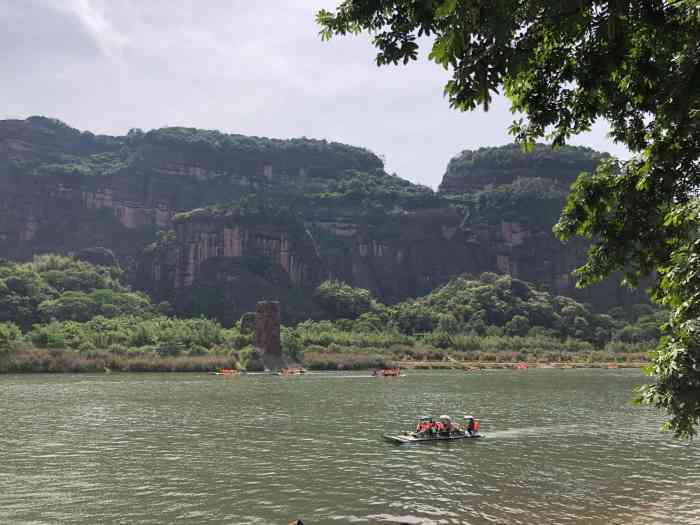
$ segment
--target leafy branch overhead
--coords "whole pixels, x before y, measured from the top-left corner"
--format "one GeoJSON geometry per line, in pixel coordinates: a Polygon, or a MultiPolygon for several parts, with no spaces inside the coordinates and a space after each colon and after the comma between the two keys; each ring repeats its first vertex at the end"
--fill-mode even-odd
{"type": "Polygon", "coordinates": [[[509,130],[524,146],[531,146],[538,137],[545,137],[562,146],[571,136],[587,130],[600,118],[610,124],[610,136],[636,155],[625,163],[611,160],[600,165],[594,174],[582,175],[573,186],[555,233],[565,240],[579,234],[594,240],[586,264],[577,271],[582,286],[620,270],[633,285],[649,273],[655,277],[654,295],[658,302],[674,308],[666,337],[658,348],[652,370],[657,382],[644,390],[642,399],[670,411],[670,428],[679,436],[691,436],[700,418],[700,346],[693,316],[700,302],[700,287],[687,261],[694,261],[700,249],[695,240],[699,226],[696,202],[700,181],[700,4],[695,0],[431,0],[345,0],[334,12],[320,11],[317,16],[323,38],[367,32],[373,35],[377,65],[408,63],[417,58],[420,45],[430,41],[429,59],[443,66],[451,75],[444,88],[451,106],[462,111],[489,106],[495,93],[503,92],[511,102],[513,112],[523,115],[509,130]]]}

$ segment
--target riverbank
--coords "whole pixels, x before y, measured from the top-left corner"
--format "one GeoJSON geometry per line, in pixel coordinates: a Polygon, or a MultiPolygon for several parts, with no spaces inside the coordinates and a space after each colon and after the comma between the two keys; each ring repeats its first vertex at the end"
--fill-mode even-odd
{"type": "MultiPolygon", "coordinates": [[[[496,351],[458,351],[450,349],[441,349],[422,345],[410,347],[395,346],[386,349],[346,348],[340,351],[310,347],[303,354],[303,363],[306,368],[312,370],[361,370],[399,366],[405,369],[496,369],[519,368],[589,368],[628,367],[635,368],[646,365],[648,359],[648,351],[641,351],[640,347],[633,348],[619,347],[627,351],[582,350],[570,351],[538,350],[535,346],[517,351],[504,350],[496,351]]],[[[505,342],[513,344],[518,342],[510,340],[505,342]]]]}
{"type": "MultiPolygon", "coordinates": [[[[109,352],[94,351],[87,353],[71,350],[26,348],[0,356],[0,373],[8,374],[19,373],[73,373],[126,372],[208,372],[223,368],[242,368],[237,360],[230,356],[203,355],[199,356],[115,355],[109,352]]],[[[640,368],[646,364],[646,356],[638,354],[617,355],[603,360],[595,360],[593,355],[567,355],[567,360],[553,361],[549,360],[509,361],[459,360],[445,353],[442,359],[408,360],[393,360],[379,354],[346,353],[340,354],[309,355],[302,363],[309,371],[358,371],[397,366],[403,369],[428,370],[453,370],[476,371],[484,369],[516,369],[539,368],[565,369],[578,368],[640,368]]]]}

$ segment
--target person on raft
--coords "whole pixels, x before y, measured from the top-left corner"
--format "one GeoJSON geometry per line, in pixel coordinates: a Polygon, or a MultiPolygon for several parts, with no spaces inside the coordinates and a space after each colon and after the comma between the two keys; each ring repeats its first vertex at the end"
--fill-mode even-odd
{"type": "Polygon", "coordinates": [[[442,423],[443,427],[442,434],[445,436],[449,436],[451,433],[451,422],[450,420],[446,420],[446,421],[442,423]]]}
{"type": "Polygon", "coordinates": [[[441,417],[437,424],[438,426],[438,433],[444,437],[448,437],[452,435],[459,428],[452,419],[452,418],[446,415],[441,417]]]}
{"type": "Polygon", "coordinates": [[[425,433],[429,431],[431,424],[431,422],[426,421],[422,421],[416,425],[416,432],[419,433],[425,433]]]}
{"type": "Polygon", "coordinates": [[[464,417],[466,424],[465,431],[471,436],[478,432],[480,426],[478,420],[472,416],[466,416],[464,417]]]}

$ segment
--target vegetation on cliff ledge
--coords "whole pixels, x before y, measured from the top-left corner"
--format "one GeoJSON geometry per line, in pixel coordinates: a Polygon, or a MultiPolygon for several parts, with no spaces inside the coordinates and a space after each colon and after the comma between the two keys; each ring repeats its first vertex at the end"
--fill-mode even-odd
{"type": "Polygon", "coordinates": [[[490,184],[497,185],[503,183],[507,184],[520,177],[546,179],[553,183],[567,188],[577,178],[580,173],[594,170],[601,160],[609,158],[608,154],[598,152],[590,148],[577,146],[564,146],[557,148],[544,144],[535,144],[530,151],[525,151],[517,143],[498,147],[483,147],[476,150],[465,150],[449,161],[441,189],[448,191],[452,184],[464,184],[475,186],[490,184]]]}
{"type": "Polygon", "coordinates": [[[558,220],[567,197],[570,185],[580,173],[594,170],[599,163],[610,156],[585,147],[566,146],[554,149],[548,145],[536,144],[531,152],[525,152],[516,143],[498,147],[485,147],[474,151],[466,150],[450,160],[440,188],[440,193],[447,196],[452,203],[464,211],[466,224],[497,224],[503,221],[518,222],[549,231],[558,220]]]}
{"type": "Polygon", "coordinates": [[[240,162],[244,163],[252,157],[262,157],[272,164],[281,161],[287,166],[302,167],[307,166],[310,159],[315,161],[314,170],[341,171],[347,169],[380,169],[384,166],[380,158],[369,150],[340,143],[308,138],[277,139],[236,134],[225,134],[215,130],[179,127],[167,127],[144,132],[133,130],[127,135],[126,142],[130,147],[140,147],[144,144],[175,147],[182,151],[200,154],[218,155],[221,160],[226,160],[225,169],[230,169],[240,162]]]}
{"type": "Polygon", "coordinates": [[[135,174],[168,158],[168,151],[177,150],[178,162],[192,166],[200,166],[218,174],[262,175],[263,165],[268,164],[290,176],[333,177],[349,169],[370,171],[383,168],[383,161],[367,149],[339,143],[305,138],[277,139],[222,133],[218,131],[179,127],[171,127],[144,131],[133,128],[126,136],[108,137],[79,131],[57,120],[43,117],[31,117],[25,121],[19,121],[60,146],[51,148],[34,160],[12,162],[13,169],[21,175],[91,177],[108,176],[123,170],[128,174],[135,174]]]}
{"type": "Polygon", "coordinates": [[[247,223],[285,222],[291,219],[316,220],[346,219],[370,221],[393,214],[424,209],[447,207],[450,205],[447,199],[424,186],[414,184],[397,176],[380,171],[368,172],[349,170],[341,177],[324,181],[323,187],[313,190],[307,187],[281,194],[270,193],[250,194],[228,202],[222,202],[175,215],[173,219],[175,223],[191,220],[205,220],[228,217],[247,223]]]}

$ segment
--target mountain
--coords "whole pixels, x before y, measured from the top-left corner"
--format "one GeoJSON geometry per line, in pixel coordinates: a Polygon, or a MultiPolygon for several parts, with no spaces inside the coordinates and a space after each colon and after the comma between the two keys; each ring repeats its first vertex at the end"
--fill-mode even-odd
{"type": "Polygon", "coordinates": [[[575,289],[569,272],[583,260],[587,245],[582,241],[563,246],[550,233],[571,182],[579,172],[592,169],[605,156],[583,147],[554,150],[540,145],[529,155],[512,146],[463,152],[450,162],[438,193],[384,172],[381,160],[366,149],[306,138],[283,140],[241,136],[188,128],[166,128],[149,131],[132,130],[125,136],[110,137],[81,132],[55,120],[35,116],[26,120],[0,120],[0,257],[24,260],[37,253],[66,253],[103,246],[115,253],[129,282],[158,301],[169,300],[182,314],[206,314],[230,323],[261,299],[281,298],[287,321],[323,316],[313,300],[313,291],[324,279],[335,279],[370,290],[380,300],[389,304],[425,294],[456,275],[494,271],[531,281],[557,295],[571,295],[602,308],[641,301],[612,282],[583,291],[575,289]]]}
{"type": "Polygon", "coordinates": [[[56,120],[40,117],[32,117],[25,120],[0,120],[0,248],[8,255],[25,256],[36,251],[57,251],[82,248],[98,244],[113,248],[121,254],[137,255],[147,240],[154,241],[156,229],[169,227],[176,213],[257,192],[284,194],[291,189],[322,188],[326,180],[339,177],[345,169],[375,170],[383,167],[380,159],[368,150],[310,139],[276,140],[185,128],[166,128],[145,132],[133,129],[126,136],[112,137],[80,132],[56,120]]]}

